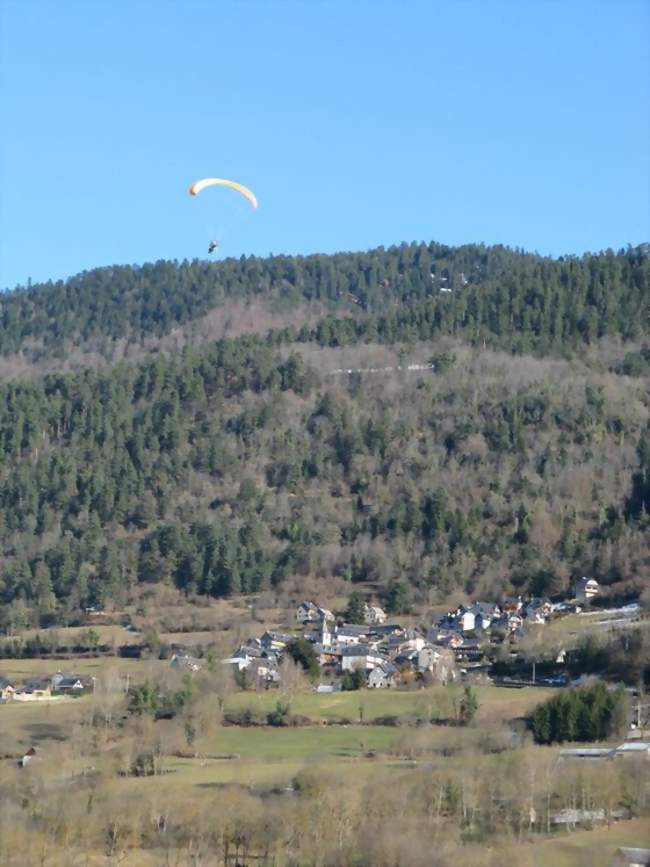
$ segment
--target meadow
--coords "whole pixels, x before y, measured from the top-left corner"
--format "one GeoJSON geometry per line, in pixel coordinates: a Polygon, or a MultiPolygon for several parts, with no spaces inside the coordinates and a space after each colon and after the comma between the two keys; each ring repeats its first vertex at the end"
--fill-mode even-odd
{"type": "MultiPolygon", "coordinates": [[[[521,820],[532,797],[541,816],[549,803],[545,788],[552,788],[560,806],[582,796],[585,786],[597,800],[610,784],[614,801],[622,796],[622,768],[559,767],[556,747],[535,747],[528,737],[514,739],[510,724],[554,691],[543,687],[512,688],[475,685],[479,708],[475,722],[467,727],[421,723],[425,718],[448,718],[462,697],[462,687],[370,690],[320,694],[309,688],[291,690],[233,691],[225,695],[225,717],[220,722],[217,699],[208,689],[192,713],[159,720],[127,713],[122,684],[161,677],[170,684],[181,682],[167,661],[127,660],[103,657],[68,660],[3,660],[2,669],[16,678],[63,669],[97,676],[97,693],[56,701],[0,705],[0,788],[11,806],[15,791],[28,792],[35,783],[43,793],[32,807],[53,857],[44,864],[54,865],[230,865],[228,847],[243,845],[240,863],[309,864],[348,864],[348,854],[370,846],[370,863],[388,866],[454,862],[456,850],[474,867],[568,865],[606,867],[617,845],[642,845],[645,820],[618,823],[609,830],[558,832],[533,837],[521,820]],[[301,726],[228,725],[228,718],[247,709],[260,721],[280,702],[289,704],[289,715],[306,717],[301,726]],[[70,815],[92,813],[92,824],[63,823],[58,814],[61,785],[66,787],[70,815]],[[156,752],[156,775],[138,776],[129,770],[142,752],[156,752]],[[42,760],[27,770],[18,768],[14,758],[34,743],[42,760]],[[75,847],[66,854],[47,839],[58,840],[63,828],[75,847]],[[109,672],[116,674],[113,695],[102,691],[109,672]],[[373,724],[380,717],[401,718],[401,725],[373,724]],[[307,855],[326,843],[329,848],[320,860],[307,855]],[[364,830],[370,821],[376,842],[367,841],[364,830]],[[106,702],[113,702],[110,723],[105,720],[106,702]],[[441,861],[426,861],[432,845],[441,861]],[[188,727],[196,726],[196,738],[189,742],[188,727]],[[473,838],[482,825],[485,843],[473,838]],[[159,834],[160,822],[168,824],[167,834],[159,834]],[[296,856],[287,861],[287,845],[296,856]],[[468,840],[457,837],[461,826],[468,840]]],[[[9,813],[0,824],[26,852],[33,843],[28,819],[9,813]]],[[[30,863],[38,863],[38,852],[30,850],[30,863]]]]}
{"type": "Polygon", "coordinates": [[[304,768],[319,768],[342,773],[371,774],[379,768],[389,765],[399,767],[405,764],[404,760],[390,756],[388,751],[397,739],[399,730],[377,726],[314,726],[305,728],[244,728],[224,727],[203,746],[206,754],[193,758],[171,757],[164,762],[165,773],[171,774],[164,782],[173,788],[190,785],[202,787],[229,784],[236,784],[248,787],[271,786],[283,788],[290,785],[294,777],[304,768]]]}
{"type": "Polygon", "coordinates": [[[509,862],[524,867],[609,867],[613,854],[618,847],[647,847],[650,843],[650,823],[646,817],[614,822],[610,827],[602,827],[589,830],[580,829],[557,832],[548,837],[537,838],[534,842],[521,843],[517,850],[516,861],[509,862]]]}
{"type": "Polygon", "coordinates": [[[42,675],[52,675],[59,671],[76,675],[97,676],[114,669],[120,676],[141,679],[155,676],[164,671],[170,662],[152,659],[133,659],[110,656],[80,656],[67,658],[44,658],[0,659],[0,675],[17,681],[42,675]]]}
{"type": "MultiPolygon", "coordinates": [[[[368,689],[328,694],[319,694],[313,691],[302,691],[286,697],[273,690],[257,692],[241,692],[230,695],[225,708],[230,711],[249,709],[257,714],[265,714],[273,710],[279,698],[287,698],[292,714],[302,715],[315,722],[341,720],[369,722],[380,717],[406,717],[435,718],[438,714],[444,716],[451,708],[452,700],[460,701],[461,688],[429,687],[420,689],[368,689]]],[[[538,703],[551,695],[554,691],[541,687],[524,687],[520,689],[494,686],[476,686],[475,690],[479,704],[477,719],[496,721],[510,719],[522,716],[538,703]]]]}

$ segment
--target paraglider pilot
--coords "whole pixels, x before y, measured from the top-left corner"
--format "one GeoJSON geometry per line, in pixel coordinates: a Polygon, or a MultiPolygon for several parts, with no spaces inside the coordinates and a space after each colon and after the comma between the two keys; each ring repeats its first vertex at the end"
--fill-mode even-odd
{"type": "Polygon", "coordinates": [[[208,248],[208,252],[211,253],[215,251],[215,250],[219,248],[219,242],[215,241],[211,241],[208,248]]]}

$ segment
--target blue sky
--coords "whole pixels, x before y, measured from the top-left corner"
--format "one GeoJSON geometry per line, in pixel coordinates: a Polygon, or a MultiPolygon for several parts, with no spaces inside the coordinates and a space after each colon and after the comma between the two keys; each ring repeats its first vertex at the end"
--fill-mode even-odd
{"type": "MultiPolygon", "coordinates": [[[[502,243],[556,255],[634,244],[650,239],[649,3],[645,0],[329,0],[93,0],[1,0],[0,5],[0,287],[65,276],[99,265],[204,256],[209,238],[205,222],[208,205],[186,195],[189,182],[206,174],[232,177],[254,188],[260,202],[259,211],[236,228],[224,243],[223,255],[351,250],[408,240],[502,243]]],[[[216,210],[224,203],[212,190],[216,210]]]]}

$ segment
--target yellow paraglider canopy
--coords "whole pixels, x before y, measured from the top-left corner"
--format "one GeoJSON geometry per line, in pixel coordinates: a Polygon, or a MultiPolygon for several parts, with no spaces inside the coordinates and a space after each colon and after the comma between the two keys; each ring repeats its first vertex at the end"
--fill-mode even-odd
{"type": "Polygon", "coordinates": [[[252,191],[243,185],[231,180],[216,178],[207,178],[198,180],[191,184],[189,188],[189,194],[195,196],[207,187],[215,185],[226,186],[238,192],[248,200],[254,209],[257,209],[258,205],[256,197],[252,191]]]}

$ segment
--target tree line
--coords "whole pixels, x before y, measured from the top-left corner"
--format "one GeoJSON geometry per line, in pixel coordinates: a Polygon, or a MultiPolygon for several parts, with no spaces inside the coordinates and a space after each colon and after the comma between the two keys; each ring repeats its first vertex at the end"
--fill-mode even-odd
{"type": "Polygon", "coordinates": [[[203,261],[160,261],[139,266],[113,266],[86,271],[64,281],[33,284],[3,295],[0,305],[0,356],[22,353],[35,360],[63,358],[70,349],[101,337],[138,343],[148,337],[160,337],[218,307],[224,300],[262,298],[287,310],[301,303],[316,302],[340,318],[335,322],[325,321],[317,327],[318,340],[327,345],[344,345],[354,338],[393,340],[433,334],[460,334],[473,341],[495,340],[524,352],[533,345],[543,350],[563,348],[608,334],[630,339],[647,333],[650,268],[646,246],[554,259],[501,246],[467,245],[456,248],[433,242],[404,244],[357,253],[339,253],[334,255],[245,257],[214,263],[203,261]],[[355,316],[340,317],[340,312],[352,310],[355,316]]]}
{"type": "Polygon", "coordinates": [[[562,690],[535,709],[529,720],[529,725],[536,742],[540,744],[562,743],[568,741],[580,741],[585,742],[598,741],[623,733],[627,726],[629,703],[624,687],[620,686],[615,690],[608,690],[606,684],[600,681],[587,688],[562,690]]]}

